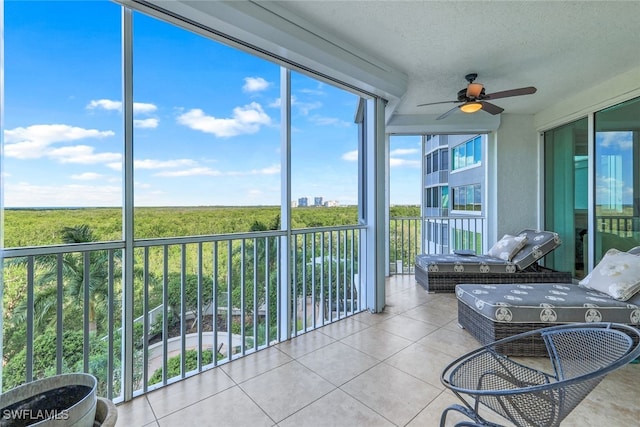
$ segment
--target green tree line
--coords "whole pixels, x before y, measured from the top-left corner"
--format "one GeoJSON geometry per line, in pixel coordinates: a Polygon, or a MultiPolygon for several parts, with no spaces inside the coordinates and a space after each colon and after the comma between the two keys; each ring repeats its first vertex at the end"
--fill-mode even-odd
{"type": "MultiPolygon", "coordinates": [[[[87,255],[77,252],[62,255],[63,291],[59,292],[56,267],[60,260],[55,256],[36,256],[34,266],[34,311],[34,376],[38,378],[55,372],[54,361],[57,320],[57,304],[63,304],[63,371],[81,371],[84,363],[77,342],[82,339],[85,304],[84,273],[90,273],[88,308],[89,329],[91,333],[89,370],[101,380],[102,393],[107,382],[107,355],[104,337],[107,332],[107,302],[111,301],[113,313],[120,313],[121,285],[121,250],[107,251],[93,251],[87,255]],[[110,262],[113,294],[107,289],[110,262]]],[[[275,318],[277,299],[277,238],[237,240],[230,246],[221,245],[217,259],[205,261],[201,290],[201,309],[211,301],[213,285],[211,274],[218,270],[217,287],[220,297],[230,294],[232,307],[244,306],[246,313],[254,313],[255,304],[268,303],[271,320],[261,319],[256,323],[248,316],[240,316],[243,321],[229,325],[234,333],[243,332],[248,336],[255,336],[246,345],[250,348],[275,339],[275,318]],[[241,274],[241,259],[246,270],[256,272],[245,277],[241,274]],[[232,277],[231,284],[227,283],[227,273],[232,277]]],[[[93,242],[119,239],[121,210],[106,209],[8,210],[6,217],[6,247],[33,246],[52,244],[93,242]]],[[[142,208],[136,212],[136,237],[160,237],[275,230],[280,228],[280,208],[142,208]]],[[[166,259],[161,248],[150,248],[148,270],[141,271],[143,254],[140,248],[136,249],[136,270],[134,274],[135,316],[162,304],[164,291],[166,286],[168,322],[176,322],[184,285],[185,312],[195,311],[198,306],[197,245],[171,245],[166,259]],[[182,257],[186,257],[187,270],[184,282],[181,273],[182,257]],[[148,304],[145,310],[142,303],[146,291],[148,304]],[[171,264],[164,269],[162,264],[166,260],[171,264]]],[[[26,302],[25,259],[6,259],[4,269],[5,296],[4,301],[4,391],[24,381],[25,370],[26,302]]],[[[357,213],[356,207],[336,208],[295,208],[292,216],[294,228],[356,224],[357,213]]],[[[331,273],[336,256],[320,261],[327,266],[321,270],[326,294],[336,302],[339,296],[354,293],[352,283],[343,283],[331,273]]],[[[116,377],[111,380],[117,390],[119,384],[120,318],[114,318],[114,365],[116,377]]],[[[301,274],[296,281],[297,292],[309,296],[316,291],[303,282],[301,274]]],[[[296,259],[298,271],[308,271],[310,278],[312,266],[299,255],[296,259]]],[[[357,267],[357,262],[340,267],[350,278],[357,267]]],[[[141,349],[142,328],[136,327],[134,341],[141,349]]],[[[317,254],[327,242],[316,236],[317,254]]],[[[204,250],[207,255],[218,250],[209,242],[204,250]]],[[[352,238],[343,237],[343,245],[358,245],[352,238]]],[[[162,325],[152,325],[152,331],[162,333],[162,325]]],[[[307,252],[313,257],[313,245],[307,241],[307,252]]],[[[163,373],[154,372],[154,381],[163,373]]],[[[205,359],[213,358],[207,353],[205,359]]]]}

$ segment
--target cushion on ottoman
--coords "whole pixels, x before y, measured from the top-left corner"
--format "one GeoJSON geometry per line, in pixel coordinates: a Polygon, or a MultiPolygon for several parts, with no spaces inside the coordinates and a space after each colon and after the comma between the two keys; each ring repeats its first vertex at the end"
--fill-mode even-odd
{"type": "Polygon", "coordinates": [[[612,322],[640,325],[640,294],[637,294],[628,301],[619,301],[606,294],[567,283],[543,283],[539,284],[501,284],[497,285],[461,284],[456,286],[457,298],[481,315],[495,322],[512,323],[540,323],[543,328],[545,323],[612,322]]]}
{"type": "MultiPolygon", "coordinates": [[[[455,286],[458,300],[458,323],[484,346],[500,339],[549,326],[578,322],[617,322],[632,325],[640,328],[640,293],[625,302],[616,300],[605,294],[568,283],[519,283],[491,285],[463,284],[455,286]]],[[[544,357],[548,356],[546,344],[539,335],[532,335],[528,340],[516,340],[500,346],[499,351],[506,355],[544,357]]]]}

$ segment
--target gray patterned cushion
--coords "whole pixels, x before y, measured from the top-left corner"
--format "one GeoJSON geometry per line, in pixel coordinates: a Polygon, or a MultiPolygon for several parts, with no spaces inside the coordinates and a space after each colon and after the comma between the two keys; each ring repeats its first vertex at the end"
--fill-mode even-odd
{"type": "Polygon", "coordinates": [[[616,300],[605,294],[568,283],[541,283],[539,284],[509,284],[489,285],[461,284],[456,286],[456,294],[458,299],[485,317],[497,322],[518,323],[562,323],[585,322],[615,322],[636,325],[640,325],[640,293],[625,302],[616,300]]]}
{"type": "Polygon", "coordinates": [[[416,264],[428,272],[454,272],[459,273],[463,272],[478,273],[514,273],[533,264],[543,256],[561,244],[557,233],[545,231],[538,231],[525,229],[517,235],[526,236],[527,240],[523,248],[513,257],[512,261],[506,261],[500,258],[488,255],[432,254],[416,255],[416,264]]]}
{"type": "Polygon", "coordinates": [[[430,255],[420,255],[416,256],[416,264],[428,272],[453,272],[460,273],[464,272],[473,273],[515,273],[517,269],[515,265],[502,259],[485,255],[474,255],[472,256],[453,254],[430,255]]]}
{"type": "Polygon", "coordinates": [[[561,244],[561,240],[558,234],[554,232],[544,231],[538,231],[530,229],[523,229],[518,235],[524,235],[527,237],[527,241],[524,247],[515,255],[511,261],[521,270],[522,270],[535,263],[541,258],[557,247],[561,244]]]}
{"type": "Polygon", "coordinates": [[[493,247],[488,251],[487,255],[499,258],[510,262],[514,256],[524,247],[527,241],[527,235],[512,236],[506,233],[499,241],[495,243],[493,247]]]}
{"type": "Polygon", "coordinates": [[[620,251],[616,249],[611,249],[607,251],[602,259],[594,269],[584,279],[579,282],[580,286],[605,293],[618,300],[625,301],[630,298],[640,290],[640,257],[630,253],[620,251]]]}

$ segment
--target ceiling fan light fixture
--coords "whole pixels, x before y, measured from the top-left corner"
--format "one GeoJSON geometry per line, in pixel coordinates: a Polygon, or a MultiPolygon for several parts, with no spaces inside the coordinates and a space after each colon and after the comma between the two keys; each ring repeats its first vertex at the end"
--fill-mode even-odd
{"type": "Polygon", "coordinates": [[[474,113],[482,109],[482,104],[479,102],[468,102],[460,106],[460,110],[464,112],[465,113],[474,113]]]}
{"type": "Polygon", "coordinates": [[[469,83],[467,87],[467,91],[466,93],[467,97],[474,98],[478,98],[481,94],[483,89],[483,85],[479,83],[469,83]]]}

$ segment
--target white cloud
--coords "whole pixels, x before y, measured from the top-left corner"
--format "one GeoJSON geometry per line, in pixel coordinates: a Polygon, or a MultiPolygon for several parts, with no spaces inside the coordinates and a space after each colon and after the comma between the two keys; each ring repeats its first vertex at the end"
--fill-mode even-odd
{"type": "Polygon", "coordinates": [[[134,114],[148,114],[156,111],[157,110],[157,106],[153,104],[149,103],[144,103],[134,102],[133,105],[133,110],[134,114]]]}
{"type": "Polygon", "coordinates": [[[58,207],[78,206],[83,207],[120,206],[122,202],[121,186],[117,185],[81,185],[77,184],[63,185],[58,184],[54,185],[37,185],[23,182],[18,184],[6,184],[4,190],[5,206],[10,207],[39,207],[43,206],[58,207]]]}
{"type": "Polygon", "coordinates": [[[166,171],[155,174],[155,176],[172,177],[199,176],[221,176],[222,174],[221,172],[207,167],[195,167],[190,169],[175,171],[166,171]]]}
{"type": "MultiPolygon", "coordinates": [[[[88,110],[99,109],[110,111],[122,111],[122,103],[121,101],[105,99],[100,99],[98,100],[91,100],[86,107],[88,110]]],[[[134,114],[147,114],[157,111],[157,106],[150,103],[146,103],[134,102],[133,106],[134,114]]]]}
{"type": "Polygon", "coordinates": [[[319,96],[326,96],[326,92],[324,91],[320,85],[318,89],[310,89],[308,88],[299,90],[300,93],[304,93],[308,95],[319,96]]]}
{"type": "Polygon", "coordinates": [[[358,159],[358,152],[357,150],[353,150],[345,153],[342,155],[342,159],[348,161],[357,161],[358,159]]]}
{"type": "Polygon", "coordinates": [[[597,139],[598,143],[601,147],[605,147],[618,146],[621,150],[630,149],[633,147],[633,139],[632,132],[626,131],[613,131],[611,132],[597,132],[597,139]]]}
{"type": "Polygon", "coordinates": [[[122,170],[122,161],[118,162],[115,162],[107,163],[106,166],[111,169],[113,170],[120,171],[122,170]]]}
{"type": "Polygon", "coordinates": [[[193,109],[183,114],[178,117],[178,123],[182,124],[192,129],[213,134],[218,137],[229,137],[244,134],[252,134],[258,132],[262,125],[269,125],[271,121],[270,117],[265,113],[260,104],[253,102],[242,107],[238,107],[234,108],[232,118],[217,118],[212,116],[208,116],[200,109],[193,109]]]}
{"type": "Polygon", "coordinates": [[[122,106],[122,102],[106,99],[101,99],[99,100],[91,100],[86,108],[91,110],[96,109],[101,109],[111,111],[120,111],[122,106]]]}
{"type": "Polygon", "coordinates": [[[261,91],[267,89],[271,84],[261,77],[247,77],[244,79],[245,83],[242,88],[243,92],[251,93],[261,91]]]}
{"type": "Polygon", "coordinates": [[[400,149],[395,149],[390,151],[390,156],[396,156],[411,155],[420,153],[419,149],[415,148],[398,148],[400,149]]]}
{"type": "Polygon", "coordinates": [[[157,128],[158,126],[159,120],[155,118],[148,118],[146,119],[135,119],[134,122],[134,127],[141,128],[157,128]]]}
{"type": "Polygon", "coordinates": [[[235,176],[258,175],[272,175],[280,173],[280,165],[272,165],[272,166],[260,169],[254,169],[247,171],[232,171],[224,173],[226,175],[235,176]]]}
{"type": "MultiPolygon", "coordinates": [[[[160,169],[174,168],[196,166],[197,162],[193,160],[189,159],[160,160],[151,159],[143,159],[139,160],[134,160],[134,169],[143,169],[147,170],[160,169]]],[[[114,170],[122,170],[122,162],[114,162],[106,165],[108,167],[114,170]]]]}
{"type": "Polygon", "coordinates": [[[346,121],[337,118],[318,116],[320,115],[316,115],[312,117],[311,116],[310,121],[318,125],[325,126],[330,126],[343,127],[343,128],[351,126],[353,124],[346,121]]]}
{"type": "Polygon", "coordinates": [[[103,178],[104,175],[92,172],[86,172],[84,173],[71,175],[71,178],[75,180],[95,180],[103,178]]]}
{"type": "Polygon", "coordinates": [[[411,160],[396,158],[391,158],[390,157],[389,162],[390,167],[401,167],[418,168],[422,167],[419,160],[411,160]]]}
{"type": "Polygon", "coordinates": [[[272,102],[268,104],[269,107],[274,108],[280,108],[281,106],[281,98],[279,97],[272,102]]]}
{"type": "MultiPolygon", "coordinates": [[[[306,116],[313,110],[320,108],[323,106],[322,102],[317,101],[315,102],[306,102],[308,103],[298,101],[295,95],[291,95],[291,105],[297,108],[299,113],[306,116]]],[[[274,108],[279,108],[282,102],[281,98],[277,98],[267,106],[274,108]]]]}
{"type": "Polygon", "coordinates": [[[306,102],[308,103],[297,101],[296,97],[292,97],[292,106],[296,107],[300,113],[300,114],[304,115],[308,115],[310,111],[321,108],[323,104],[321,104],[323,103],[318,101],[314,102],[306,102]]]}
{"type": "Polygon", "coordinates": [[[134,160],[134,167],[138,169],[160,169],[193,166],[197,164],[197,162],[191,159],[185,159],[163,160],[144,159],[142,160],[134,160]]]}
{"type": "Polygon", "coordinates": [[[49,150],[47,156],[55,159],[62,163],[92,164],[112,162],[122,159],[122,154],[113,152],[95,153],[95,148],[87,145],[77,145],[75,146],[62,147],[49,150]]]}
{"type": "Polygon", "coordinates": [[[272,175],[280,173],[280,165],[274,165],[260,169],[254,169],[247,171],[229,171],[225,172],[205,167],[195,167],[183,170],[175,171],[163,171],[156,174],[154,176],[173,177],[198,176],[238,176],[261,175],[272,175]]]}
{"type": "Polygon", "coordinates": [[[22,159],[34,159],[47,156],[49,151],[49,146],[55,143],[70,142],[89,138],[100,139],[116,135],[113,131],[99,131],[95,129],[88,129],[60,124],[50,124],[48,125],[35,125],[5,130],[4,134],[5,142],[5,155],[8,157],[22,159]]]}

